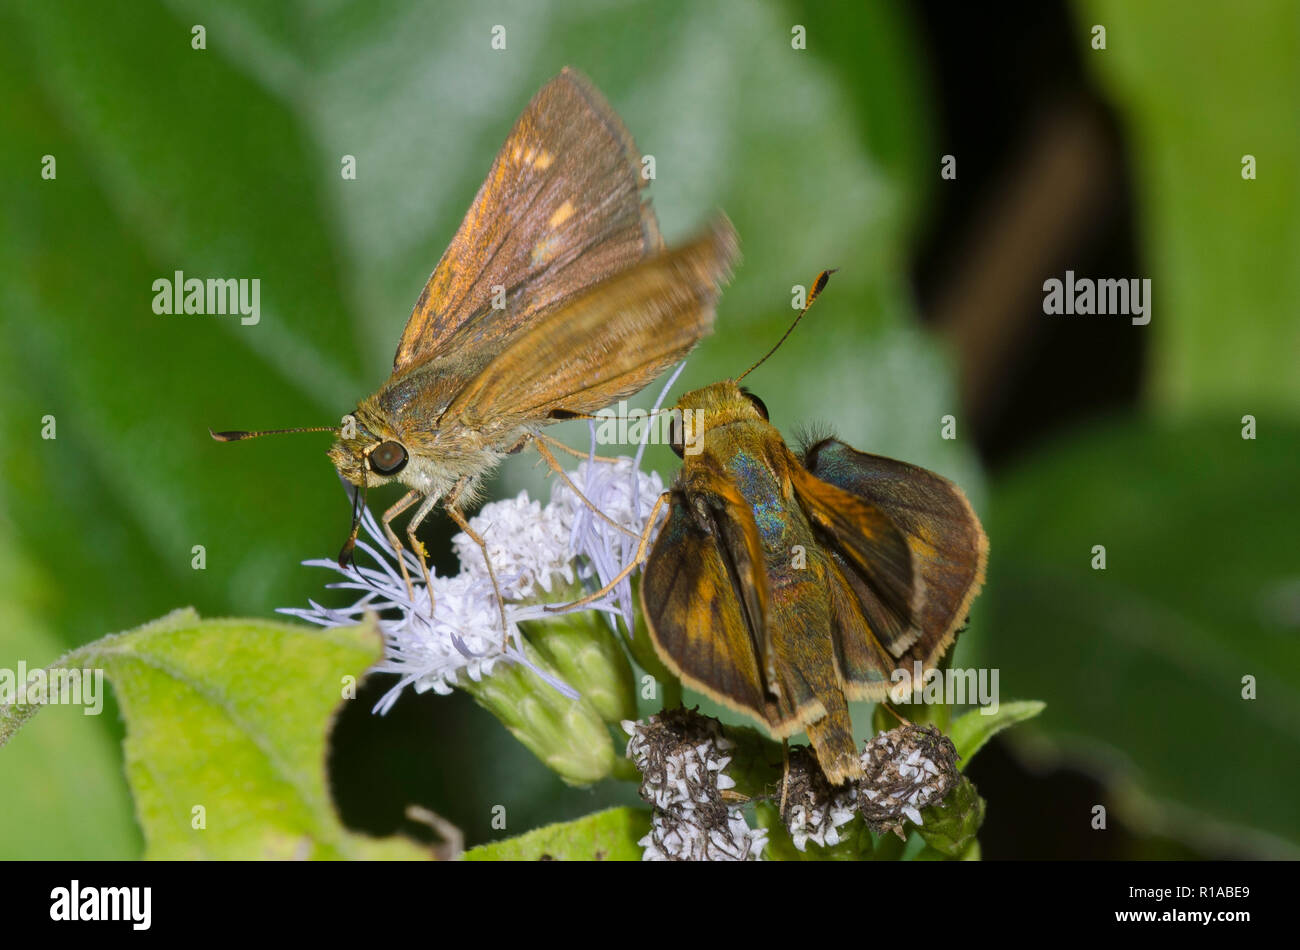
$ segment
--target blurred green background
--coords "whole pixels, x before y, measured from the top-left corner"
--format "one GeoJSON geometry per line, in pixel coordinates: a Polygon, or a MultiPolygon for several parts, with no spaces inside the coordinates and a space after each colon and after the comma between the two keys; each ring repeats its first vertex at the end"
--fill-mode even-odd
{"type": "MultiPolygon", "coordinates": [[[[723,207],[741,234],[744,260],[720,306],[717,334],[698,348],[674,393],[741,372],[789,322],[791,289],[830,265],[841,268],[824,300],[775,358],[748,379],[787,436],[801,423],[825,422],[854,446],[931,467],[964,485],[991,536],[991,573],[956,663],[999,667],[1002,698],[1045,699],[1047,713],[986,751],[971,773],[989,803],[983,854],[994,857],[1300,856],[1300,504],[1295,496],[1300,456],[1300,8],[1284,0],[1240,5],[1096,2],[999,5],[995,12],[937,3],[665,2],[137,2],[124,7],[62,1],[0,6],[1,319],[0,666],[47,664],[68,648],[191,604],[206,616],[269,614],[320,597],[327,575],[298,563],[337,552],[349,514],[321,434],[218,446],[206,429],[331,424],[383,382],[408,312],[519,111],[567,63],[588,73],[656,163],[653,203],[671,242],[723,207]],[[1152,278],[1153,321],[1042,315],[1042,282],[1069,269],[1082,276],[1152,278]],[[154,315],[152,282],[173,273],[261,279],[261,323],[242,327],[236,317],[154,315]],[[342,155],[356,156],[357,180],[340,177],[342,155]],[[1091,828],[1094,805],[1109,809],[1106,831],[1091,828]],[[1090,568],[1095,544],[1107,547],[1106,571],[1090,568]],[[957,440],[939,436],[946,414],[957,418],[957,440]],[[941,156],[951,154],[958,177],[940,179],[941,156]],[[206,27],[206,50],[191,48],[193,25],[206,27]],[[1244,415],[1256,417],[1258,438],[1241,438],[1244,415]],[[1256,677],[1257,699],[1242,699],[1242,677],[1256,677]],[[202,544],[208,568],[192,570],[192,546],[202,544]],[[506,26],[506,50],[489,45],[496,24],[506,26]],[[44,155],[56,157],[57,178],[41,179],[44,155]],[[1256,156],[1257,179],[1242,179],[1245,154],[1256,156]],[[57,439],[41,439],[44,416],[56,418],[57,439]],[[806,27],[806,49],[791,48],[794,26],[806,27]]],[[[413,801],[452,819],[474,843],[491,837],[489,805],[508,802],[512,833],[631,797],[631,788],[567,789],[466,698],[407,697],[382,721],[354,703],[335,729],[332,774],[344,818],[357,828],[389,833],[413,801]]],[[[50,709],[0,752],[0,857],[132,857],[142,851],[117,751],[122,727],[113,711],[96,719],[50,709]]],[[[491,495],[548,490],[526,453],[504,467],[491,495]]],[[[427,542],[446,561],[452,528],[437,518],[427,542]]],[[[668,479],[677,462],[665,449],[649,459],[668,479]]],[[[585,446],[581,425],[557,433],[585,446]]]]}

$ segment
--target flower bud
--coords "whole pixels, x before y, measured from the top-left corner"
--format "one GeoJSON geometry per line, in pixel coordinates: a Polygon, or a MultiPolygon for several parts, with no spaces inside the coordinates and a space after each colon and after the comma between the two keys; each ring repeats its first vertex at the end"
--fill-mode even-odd
{"type": "Polygon", "coordinates": [[[878,734],[867,743],[861,757],[865,776],[857,782],[859,810],[871,829],[878,834],[891,831],[904,838],[903,824],[906,819],[917,825],[923,825],[922,809],[942,801],[960,778],[956,765],[957,754],[951,741],[932,726],[918,726],[909,724],[878,734]]]}
{"type": "Polygon", "coordinates": [[[588,701],[606,723],[616,723],[636,717],[637,708],[634,676],[628,657],[602,614],[594,610],[555,615],[544,620],[528,621],[520,625],[528,639],[558,672],[562,679],[588,701]]]}
{"type": "MultiPolygon", "coordinates": [[[[616,761],[612,739],[601,716],[586,698],[571,699],[541,680],[535,671],[521,664],[498,662],[490,675],[462,684],[478,703],[494,714],[515,737],[567,783],[574,785],[589,785],[609,775],[616,761]]],[[[536,670],[560,680],[560,674],[530,645],[524,644],[524,654],[536,670]]]]}
{"type": "Polygon", "coordinates": [[[923,822],[917,831],[930,847],[948,857],[966,857],[974,844],[985,814],[985,803],[968,778],[963,775],[956,786],[943,800],[924,809],[922,813],[923,822]]]}

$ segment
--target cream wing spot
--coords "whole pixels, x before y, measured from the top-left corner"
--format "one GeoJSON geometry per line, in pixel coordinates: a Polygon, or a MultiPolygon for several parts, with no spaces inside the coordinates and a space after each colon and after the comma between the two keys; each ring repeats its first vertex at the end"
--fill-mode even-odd
{"type": "Polygon", "coordinates": [[[566,200],[552,215],[548,222],[548,226],[552,228],[558,228],[574,214],[574,208],[571,200],[566,200]]]}

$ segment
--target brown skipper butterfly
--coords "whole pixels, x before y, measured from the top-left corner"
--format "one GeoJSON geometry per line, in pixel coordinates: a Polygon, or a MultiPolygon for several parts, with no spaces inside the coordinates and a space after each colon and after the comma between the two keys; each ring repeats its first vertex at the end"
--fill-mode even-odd
{"type": "MultiPolygon", "coordinates": [[[[358,488],[351,534],[339,558],[346,562],[355,542],[365,488],[398,480],[410,490],[381,517],[393,549],[401,550],[391,520],[418,503],[405,532],[428,580],[423,547],[416,538],[417,527],[438,503],[483,548],[461,512],[475,500],[480,481],[506,455],[532,443],[555,470],[560,471],[541,428],[555,421],[586,415],[639,391],[711,331],[720,288],[737,256],[737,238],[729,222],[720,216],[703,234],[677,248],[665,249],[654,213],[644,198],[641,156],[619,117],[589,81],[568,68],[539,91],[515,124],[457,232],[420,295],[399,342],[390,379],[335,427],[273,431],[333,431],[339,436],[328,454],[343,478],[358,488]]],[[[237,431],[212,434],[220,441],[234,441],[269,433],[237,431]]],[[[398,558],[409,592],[411,583],[404,562],[398,558]]]]}
{"type": "MultiPolygon", "coordinates": [[[[932,472],[897,460],[860,452],[834,438],[819,438],[795,453],[769,422],[763,401],[740,386],[738,377],[691,392],[677,403],[672,444],[684,465],[665,498],[670,504],[667,520],[650,549],[640,589],[645,616],[657,654],[684,684],[759,722],[780,739],[805,730],[826,777],[836,785],[862,775],[847,702],[885,698],[895,668],[932,667],[952,643],[984,578],[988,539],[961,488],[932,472]]],[[[808,306],[829,278],[824,272],[817,281],[808,306]]],[[[638,554],[644,555],[649,526],[638,554]]]]}

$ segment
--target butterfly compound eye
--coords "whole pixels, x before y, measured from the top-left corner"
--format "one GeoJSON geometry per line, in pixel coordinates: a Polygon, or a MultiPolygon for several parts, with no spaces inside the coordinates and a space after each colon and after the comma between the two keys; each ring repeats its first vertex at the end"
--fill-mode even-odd
{"type": "Polygon", "coordinates": [[[765,421],[769,419],[768,410],[763,400],[751,392],[745,389],[744,394],[765,421]]]}
{"type": "Polygon", "coordinates": [[[408,455],[406,449],[399,443],[391,440],[383,442],[372,451],[369,456],[370,467],[376,472],[383,475],[391,475],[401,470],[408,461],[408,455]]]}

